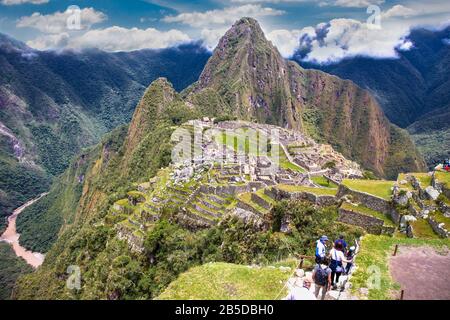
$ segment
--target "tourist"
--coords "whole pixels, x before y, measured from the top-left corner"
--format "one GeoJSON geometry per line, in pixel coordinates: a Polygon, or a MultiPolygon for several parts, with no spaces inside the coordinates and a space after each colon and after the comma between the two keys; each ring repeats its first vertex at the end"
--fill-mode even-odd
{"type": "Polygon", "coordinates": [[[317,242],[315,254],[316,259],[316,263],[320,264],[323,258],[324,259],[326,256],[326,242],[328,241],[328,237],[324,235],[324,236],[321,237],[317,242]]]}
{"type": "MultiPolygon", "coordinates": [[[[352,246],[346,254],[346,259],[349,260],[353,261],[353,259],[356,253],[356,247],[352,246]]],[[[345,268],[345,273],[348,274],[349,274],[351,269],[353,265],[353,262],[348,262],[345,268]]]]}
{"type": "Polygon", "coordinates": [[[295,287],[290,291],[288,295],[284,300],[317,300],[316,297],[310,290],[312,282],[312,279],[311,279],[307,277],[303,280],[303,284],[301,288],[297,287],[295,287]]]}
{"type": "Polygon", "coordinates": [[[340,235],[338,240],[335,241],[335,246],[337,243],[341,243],[343,247],[343,252],[345,253],[347,249],[347,244],[345,240],[343,235],[340,235]]]}
{"type": "Polygon", "coordinates": [[[320,264],[318,263],[314,269],[312,277],[314,281],[315,285],[315,294],[316,298],[320,298],[319,297],[320,290],[322,290],[321,295],[321,300],[324,300],[327,292],[331,289],[331,277],[332,271],[329,267],[329,259],[325,257],[320,264]]]}
{"type": "Polygon", "coordinates": [[[334,248],[330,251],[330,255],[331,259],[330,267],[332,271],[331,277],[333,288],[333,289],[337,289],[337,285],[339,281],[340,275],[344,272],[343,263],[349,263],[353,262],[351,260],[347,260],[343,252],[343,247],[342,243],[338,242],[339,243],[336,243],[334,248]]]}

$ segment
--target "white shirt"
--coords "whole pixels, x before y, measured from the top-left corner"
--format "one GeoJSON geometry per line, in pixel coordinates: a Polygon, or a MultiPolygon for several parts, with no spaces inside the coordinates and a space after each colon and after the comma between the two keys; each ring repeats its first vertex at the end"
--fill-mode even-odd
{"type": "Polygon", "coordinates": [[[316,255],[317,253],[320,257],[324,258],[326,254],[326,248],[324,244],[319,240],[317,242],[316,255]]]}
{"type": "Polygon", "coordinates": [[[331,249],[330,254],[332,260],[341,261],[341,263],[344,259],[345,261],[345,257],[343,252],[335,249],[331,249]]]}
{"type": "Polygon", "coordinates": [[[295,287],[295,288],[291,290],[285,300],[317,300],[314,294],[308,289],[304,287],[300,288],[299,287],[295,287]]]}

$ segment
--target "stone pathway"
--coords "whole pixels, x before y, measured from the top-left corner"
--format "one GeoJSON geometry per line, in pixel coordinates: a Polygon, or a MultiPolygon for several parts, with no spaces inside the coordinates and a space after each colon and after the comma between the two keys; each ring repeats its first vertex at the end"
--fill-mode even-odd
{"type": "Polygon", "coordinates": [[[395,257],[391,257],[389,263],[390,269],[393,279],[401,285],[401,289],[404,290],[404,300],[450,300],[450,252],[447,251],[446,254],[438,254],[435,249],[428,247],[400,247],[399,251],[395,257]]]}

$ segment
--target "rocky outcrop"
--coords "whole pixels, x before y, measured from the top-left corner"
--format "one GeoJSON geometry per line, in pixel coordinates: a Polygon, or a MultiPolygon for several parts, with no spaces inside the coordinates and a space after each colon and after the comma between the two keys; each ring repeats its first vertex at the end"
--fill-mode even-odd
{"type": "Polygon", "coordinates": [[[444,238],[448,238],[450,236],[450,232],[446,229],[444,224],[441,224],[437,222],[433,219],[429,217],[427,219],[433,230],[433,231],[439,235],[444,238]]]}

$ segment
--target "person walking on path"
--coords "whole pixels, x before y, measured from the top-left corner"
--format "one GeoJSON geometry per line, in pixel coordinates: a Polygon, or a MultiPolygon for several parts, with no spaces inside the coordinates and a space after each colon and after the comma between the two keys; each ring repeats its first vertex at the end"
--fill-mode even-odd
{"type": "Polygon", "coordinates": [[[346,253],[348,244],[347,243],[345,240],[344,236],[342,235],[341,235],[338,237],[340,238],[335,241],[335,247],[337,243],[341,243],[343,248],[342,252],[346,253]]]}
{"type": "Polygon", "coordinates": [[[331,289],[332,280],[331,279],[332,270],[329,267],[329,260],[326,256],[322,261],[322,263],[318,263],[315,267],[313,271],[312,277],[314,281],[315,285],[315,295],[318,300],[319,298],[319,294],[322,289],[321,296],[321,300],[325,300],[326,293],[331,289]]]}
{"type": "Polygon", "coordinates": [[[340,275],[344,272],[343,263],[350,263],[353,261],[351,260],[347,260],[344,255],[342,243],[337,243],[334,248],[330,251],[330,255],[331,259],[330,268],[332,271],[331,277],[333,288],[333,289],[337,289],[337,285],[339,281],[340,275]]]}
{"type": "Polygon", "coordinates": [[[328,237],[324,235],[317,241],[316,249],[315,253],[316,263],[320,264],[323,258],[324,259],[326,256],[326,242],[328,241],[328,237]]]}

